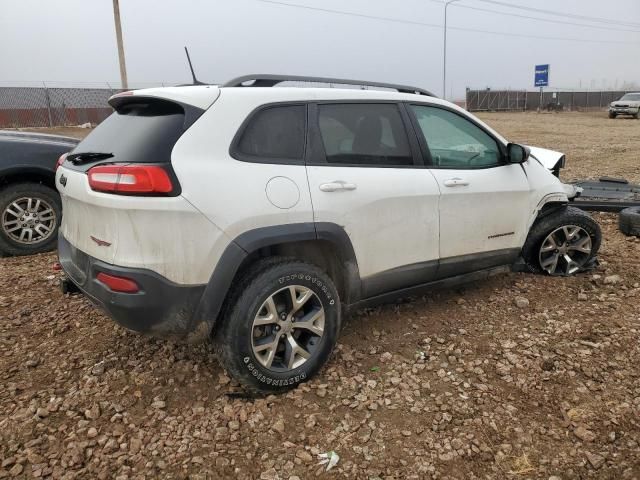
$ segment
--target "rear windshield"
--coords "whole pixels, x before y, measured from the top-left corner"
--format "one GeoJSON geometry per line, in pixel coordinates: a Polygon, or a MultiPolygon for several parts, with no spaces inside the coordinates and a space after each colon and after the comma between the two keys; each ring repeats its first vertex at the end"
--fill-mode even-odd
{"type": "Polygon", "coordinates": [[[87,153],[96,153],[113,154],[109,158],[109,162],[162,163],[170,162],[171,151],[184,130],[185,116],[183,108],[179,105],[169,101],[153,99],[138,99],[132,98],[130,102],[119,106],[116,111],[96,127],[97,128],[81,142],[72,153],[76,154],[87,153]]]}

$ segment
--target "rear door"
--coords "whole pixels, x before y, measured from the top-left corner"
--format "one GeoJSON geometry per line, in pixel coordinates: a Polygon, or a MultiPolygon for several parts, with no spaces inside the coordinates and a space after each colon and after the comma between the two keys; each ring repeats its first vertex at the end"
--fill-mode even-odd
{"type": "Polygon", "coordinates": [[[503,148],[493,136],[461,114],[443,107],[428,105],[410,105],[410,112],[421,137],[430,169],[442,193],[439,206],[440,216],[440,249],[441,263],[439,276],[443,277],[511,262],[517,257],[526,237],[529,206],[529,183],[521,164],[505,164],[503,148]]]}
{"type": "Polygon", "coordinates": [[[438,211],[439,189],[434,178],[421,162],[418,145],[403,106],[395,103],[331,103],[312,105],[309,113],[310,139],[307,157],[307,169],[315,222],[330,222],[343,227],[349,236],[355,252],[363,285],[363,297],[369,297],[381,293],[428,281],[433,278],[437,269],[438,249],[438,211]]]}

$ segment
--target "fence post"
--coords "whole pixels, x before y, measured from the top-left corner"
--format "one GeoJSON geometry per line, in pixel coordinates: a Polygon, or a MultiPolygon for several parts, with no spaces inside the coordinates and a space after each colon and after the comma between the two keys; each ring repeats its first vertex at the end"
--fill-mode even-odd
{"type": "Polygon", "coordinates": [[[585,111],[589,111],[590,107],[589,106],[589,92],[588,88],[586,94],[585,107],[585,111]]]}
{"type": "Polygon", "coordinates": [[[571,102],[570,111],[574,111],[575,97],[575,93],[573,90],[571,93],[571,102]]]}
{"type": "Polygon", "coordinates": [[[43,81],[43,83],[47,105],[48,117],[49,123],[49,127],[53,127],[52,115],[50,98],[48,89],[45,83],[43,81]]]}

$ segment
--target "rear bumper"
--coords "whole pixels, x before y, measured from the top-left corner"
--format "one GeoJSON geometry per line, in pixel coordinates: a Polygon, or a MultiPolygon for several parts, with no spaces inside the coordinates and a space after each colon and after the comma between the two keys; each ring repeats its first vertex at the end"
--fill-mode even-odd
{"type": "Polygon", "coordinates": [[[66,240],[60,232],[58,248],[59,261],[65,273],[74,284],[96,304],[104,310],[114,321],[128,329],[161,337],[183,339],[190,341],[204,340],[209,334],[209,323],[197,321],[194,314],[201,301],[206,285],[179,285],[150,270],[115,266],[101,261],[77,249],[66,240]],[[95,278],[99,272],[128,278],[135,281],[141,287],[138,293],[122,293],[114,292],[95,278]]]}

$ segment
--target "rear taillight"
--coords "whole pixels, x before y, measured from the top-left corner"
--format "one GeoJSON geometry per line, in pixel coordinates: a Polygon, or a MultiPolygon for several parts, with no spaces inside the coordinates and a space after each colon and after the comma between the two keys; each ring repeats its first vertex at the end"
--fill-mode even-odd
{"type": "Polygon", "coordinates": [[[96,277],[97,280],[102,283],[106,286],[111,290],[115,292],[126,293],[137,293],[140,289],[138,285],[135,281],[128,278],[107,274],[103,272],[99,272],[96,277]]]}
{"type": "Polygon", "coordinates": [[[58,171],[56,170],[63,164],[67,157],[68,153],[63,153],[59,158],[56,163],[54,171],[58,171]]]}
{"type": "Polygon", "coordinates": [[[155,194],[170,193],[174,188],[170,178],[166,170],[159,166],[143,165],[105,165],[91,168],[88,172],[89,184],[93,191],[106,192],[120,194],[155,194]]]}

